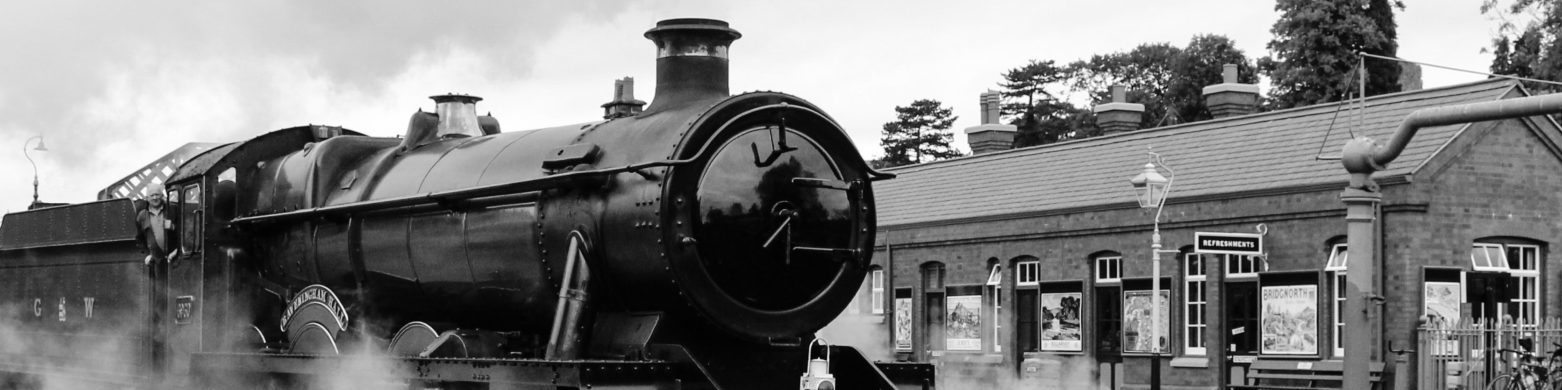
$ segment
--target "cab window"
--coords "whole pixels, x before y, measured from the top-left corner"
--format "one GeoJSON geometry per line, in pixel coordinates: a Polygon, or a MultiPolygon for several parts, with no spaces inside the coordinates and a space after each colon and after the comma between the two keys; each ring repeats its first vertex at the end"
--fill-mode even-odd
{"type": "Polygon", "coordinates": [[[186,253],[192,253],[200,251],[201,239],[203,224],[203,213],[201,205],[201,189],[199,184],[192,184],[184,188],[181,198],[182,202],[180,209],[181,215],[181,224],[180,222],[182,251],[186,253]]]}

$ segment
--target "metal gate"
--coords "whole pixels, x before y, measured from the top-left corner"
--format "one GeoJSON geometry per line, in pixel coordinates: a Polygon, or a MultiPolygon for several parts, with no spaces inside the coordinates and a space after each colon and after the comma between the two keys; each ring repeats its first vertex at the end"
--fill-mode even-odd
{"type": "Polygon", "coordinates": [[[1417,389],[1484,389],[1492,379],[1514,372],[1518,367],[1519,356],[1515,353],[1499,352],[1504,349],[1525,351],[1541,359],[1547,358],[1553,350],[1562,348],[1562,319],[1552,318],[1536,324],[1515,323],[1507,321],[1478,321],[1467,319],[1451,324],[1430,324],[1417,329],[1417,389]]]}

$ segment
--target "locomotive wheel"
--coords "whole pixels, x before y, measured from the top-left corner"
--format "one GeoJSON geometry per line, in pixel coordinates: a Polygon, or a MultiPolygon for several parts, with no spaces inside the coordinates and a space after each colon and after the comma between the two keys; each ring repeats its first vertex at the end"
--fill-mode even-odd
{"type": "Polygon", "coordinates": [[[311,322],[304,324],[298,331],[288,334],[292,342],[289,349],[290,353],[302,354],[335,355],[340,353],[336,343],[335,334],[326,327],[317,322],[311,322]]]}
{"type": "Polygon", "coordinates": [[[418,356],[432,345],[439,337],[439,333],[430,325],[420,321],[405,324],[396,334],[391,341],[387,351],[390,355],[401,356],[418,356]]]}

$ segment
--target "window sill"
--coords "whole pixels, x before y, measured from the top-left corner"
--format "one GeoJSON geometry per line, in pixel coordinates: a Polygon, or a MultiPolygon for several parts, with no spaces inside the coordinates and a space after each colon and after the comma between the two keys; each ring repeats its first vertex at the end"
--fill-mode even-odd
{"type": "Polygon", "coordinates": [[[1187,368],[1209,368],[1209,359],[1205,356],[1184,356],[1182,357],[1178,357],[1173,359],[1170,364],[1172,367],[1187,368]]]}

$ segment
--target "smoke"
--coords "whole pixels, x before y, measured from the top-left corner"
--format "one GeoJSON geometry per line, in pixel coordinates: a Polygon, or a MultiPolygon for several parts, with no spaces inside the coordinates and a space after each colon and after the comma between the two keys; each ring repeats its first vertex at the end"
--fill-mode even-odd
{"type": "MultiPolygon", "coordinates": [[[[35,306],[9,303],[0,306],[0,367],[2,372],[21,371],[35,373],[27,375],[0,373],[0,389],[80,390],[105,388],[126,378],[147,373],[138,363],[143,361],[144,344],[146,327],[138,322],[114,323],[108,327],[77,328],[76,337],[51,337],[50,330],[58,329],[63,324],[55,324],[59,309],[52,304],[35,317],[35,306]]],[[[68,313],[70,320],[80,320],[79,314],[68,313]]]]}
{"type": "MultiPolygon", "coordinates": [[[[473,93],[490,99],[482,110],[495,112],[510,130],[578,122],[601,114],[597,105],[609,98],[611,80],[629,74],[648,76],[654,63],[652,46],[639,35],[661,17],[700,15],[698,1],[653,4],[639,0],[592,0],[573,2],[509,2],[494,0],[435,4],[410,0],[322,2],[196,3],[163,0],[113,4],[70,0],[9,5],[0,16],[0,34],[24,38],[0,41],[0,51],[27,54],[0,57],[0,134],[0,145],[18,149],[30,136],[43,135],[48,151],[28,151],[37,166],[41,201],[90,201],[98,189],[187,142],[229,142],[247,139],[271,130],[310,123],[340,125],[376,136],[400,135],[407,114],[428,104],[427,96],[449,92],[473,93]],[[640,53],[636,62],[619,61],[620,53],[640,53]],[[567,65],[539,75],[538,66],[567,65]],[[569,88],[552,88],[555,81],[569,88]]],[[[0,210],[21,211],[31,199],[32,166],[14,149],[0,158],[11,169],[0,174],[0,210]]]]}
{"type": "Polygon", "coordinates": [[[870,361],[894,361],[893,351],[887,346],[890,341],[888,332],[879,316],[842,315],[817,332],[816,336],[833,345],[854,347],[858,350],[870,361]]]}
{"type": "Polygon", "coordinates": [[[1031,358],[1021,362],[1018,373],[1012,368],[994,364],[968,363],[948,363],[940,364],[936,376],[936,388],[943,390],[1041,389],[1056,389],[1079,390],[1097,388],[1097,365],[1092,359],[1082,356],[1048,356],[1041,358],[1031,358]]]}

